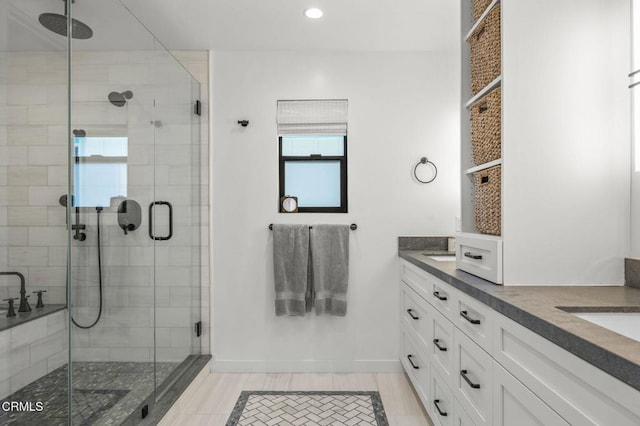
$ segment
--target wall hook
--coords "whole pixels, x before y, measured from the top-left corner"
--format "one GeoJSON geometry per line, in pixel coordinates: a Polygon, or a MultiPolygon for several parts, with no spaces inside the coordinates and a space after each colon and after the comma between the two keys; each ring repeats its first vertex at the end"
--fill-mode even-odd
{"type": "Polygon", "coordinates": [[[243,127],[247,127],[249,124],[249,120],[238,120],[238,124],[242,126],[243,127]]]}

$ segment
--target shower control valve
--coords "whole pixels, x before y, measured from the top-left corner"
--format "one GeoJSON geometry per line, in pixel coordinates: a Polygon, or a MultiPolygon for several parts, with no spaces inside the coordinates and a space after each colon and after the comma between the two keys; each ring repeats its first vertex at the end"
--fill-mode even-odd
{"type": "Polygon", "coordinates": [[[35,291],[32,293],[37,294],[37,301],[36,308],[43,308],[44,306],[42,298],[43,293],[47,292],[47,290],[38,290],[40,291],[35,291]]]}
{"type": "Polygon", "coordinates": [[[3,301],[7,301],[9,305],[8,310],[6,317],[15,317],[16,315],[16,313],[14,307],[14,301],[19,299],[17,298],[6,298],[8,299],[3,299],[3,301]]]}

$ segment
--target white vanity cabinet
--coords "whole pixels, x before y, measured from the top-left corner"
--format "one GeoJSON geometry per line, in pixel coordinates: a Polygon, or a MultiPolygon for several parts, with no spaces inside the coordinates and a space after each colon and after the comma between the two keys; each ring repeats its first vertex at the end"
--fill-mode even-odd
{"type": "Polygon", "coordinates": [[[630,5],[628,0],[494,0],[488,8],[500,8],[501,20],[501,75],[477,93],[471,89],[471,56],[470,41],[481,33],[489,10],[475,23],[473,19],[472,0],[461,0],[462,23],[461,178],[461,233],[457,235],[457,267],[500,285],[576,285],[623,283],[622,264],[629,233],[630,189],[629,159],[630,145],[630,104],[627,75],[630,69],[630,5]],[[483,164],[474,164],[471,145],[471,111],[483,106],[483,96],[498,88],[501,92],[501,154],[499,159],[483,164]],[[481,234],[475,222],[475,173],[497,165],[501,167],[500,204],[501,232],[498,236],[481,234]]]}
{"type": "Polygon", "coordinates": [[[483,303],[408,262],[400,259],[401,363],[428,413],[436,425],[517,426],[540,425],[597,425],[640,426],[640,392],[499,313],[483,303]]]}

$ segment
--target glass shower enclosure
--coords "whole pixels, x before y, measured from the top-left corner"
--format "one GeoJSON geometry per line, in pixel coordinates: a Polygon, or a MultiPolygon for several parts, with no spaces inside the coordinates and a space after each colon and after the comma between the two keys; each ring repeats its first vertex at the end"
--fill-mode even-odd
{"type": "Polygon", "coordinates": [[[135,424],[154,411],[155,403],[200,353],[200,119],[200,84],[119,0],[0,0],[0,300],[0,424],[135,424]]]}

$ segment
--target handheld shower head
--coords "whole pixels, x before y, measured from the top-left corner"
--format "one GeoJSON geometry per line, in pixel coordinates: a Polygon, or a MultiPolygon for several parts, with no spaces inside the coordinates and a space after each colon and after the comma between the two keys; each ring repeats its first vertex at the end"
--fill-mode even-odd
{"type": "Polygon", "coordinates": [[[109,93],[108,98],[111,104],[117,107],[123,107],[128,103],[126,102],[134,97],[132,91],[117,92],[113,91],[113,92],[109,93]]]}

